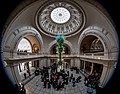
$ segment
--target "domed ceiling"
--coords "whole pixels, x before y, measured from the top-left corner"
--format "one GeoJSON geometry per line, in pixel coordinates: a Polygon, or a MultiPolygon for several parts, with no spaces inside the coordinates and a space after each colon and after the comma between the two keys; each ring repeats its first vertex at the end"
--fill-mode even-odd
{"type": "Polygon", "coordinates": [[[81,31],[83,28],[85,24],[86,18],[85,19],[85,14],[81,7],[75,3],[73,2],[70,3],[66,2],[49,2],[49,6],[48,3],[43,4],[43,6],[39,8],[36,14],[36,18],[35,18],[36,20],[35,21],[37,26],[39,30],[45,34],[52,36],[54,36],[60,34],[67,36],[72,35],[70,34],[75,34],[81,31]]]}

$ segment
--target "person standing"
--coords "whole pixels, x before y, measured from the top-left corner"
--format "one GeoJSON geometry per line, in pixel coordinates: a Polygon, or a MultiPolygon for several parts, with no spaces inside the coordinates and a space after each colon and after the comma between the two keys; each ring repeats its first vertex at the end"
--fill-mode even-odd
{"type": "Polygon", "coordinates": [[[68,67],[68,63],[66,61],[66,70],[68,67]]]}
{"type": "Polygon", "coordinates": [[[76,83],[76,81],[74,76],[72,80],[73,86],[74,87],[76,83]]]}
{"type": "Polygon", "coordinates": [[[47,82],[45,78],[44,81],[44,88],[46,88],[47,82]]]}
{"type": "Polygon", "coordinates": [[[51,83],[49,79],[48,84],[48,88],[51,88],[51,83]]]}
{"type": "Polygon", "coordinates": [[[73,72],[70,77],[69,81],[70,83],[73,77],[73,72]]]}
{"type": "Polygon", "coordinates": [[[24,77],[26,80],[27,75],[26,77],[26,73],[24,73],[24,77]]]}

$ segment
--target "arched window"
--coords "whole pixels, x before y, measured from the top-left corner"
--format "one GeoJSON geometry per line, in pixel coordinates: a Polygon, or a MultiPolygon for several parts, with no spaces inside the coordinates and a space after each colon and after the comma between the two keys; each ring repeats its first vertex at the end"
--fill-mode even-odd
{"type": "Polygon", "coordinates": [[[19,42],[17,50],[21,52],[32,52],[31,44],[30,43],[27,39],[23,38],[23,40],[22,38],[20,42],[19,42]]]}

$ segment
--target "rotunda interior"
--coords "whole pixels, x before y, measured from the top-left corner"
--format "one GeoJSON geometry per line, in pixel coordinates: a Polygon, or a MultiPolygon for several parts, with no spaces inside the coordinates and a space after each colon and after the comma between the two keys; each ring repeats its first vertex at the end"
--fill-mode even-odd
{"type": "Polygon", "coordinates": [[[2,61],[7,75],[8,75],[11,82],[14,86],[18,85],[18,92],[20,88],[21,89],[22,85],[25,87],[21,90],[22,94],[83,94],[98,94],[98,91],[106,86],[111,78],[115,70],[118,58],[119,51],[119,47],[117,31],[114,25],[114,22],[111,17],[107,11],[100,3],[95,0],[24,0],[19,4],[11,14],[7,20],[4,26],[4,31],[2,34],[2,45],[1,49],[2,51],[2,61]],[[62,65],[62,69],[58,71],[59,52],[57,49],[57,43],[55,39],[56,35],[62,35],[65,37],[63,45],[64,49],[61,54],[63,63],[62,65]],[[88,90],[92,88],[92,91],[88,90]]]}

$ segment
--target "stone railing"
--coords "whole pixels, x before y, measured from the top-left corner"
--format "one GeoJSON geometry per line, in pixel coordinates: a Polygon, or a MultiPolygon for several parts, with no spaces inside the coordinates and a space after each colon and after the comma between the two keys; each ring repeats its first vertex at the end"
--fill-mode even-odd
{"type": "MultiPolygon", "coordinates": [[[[16,52],[6,51],[4,52],[3,53],[3,58],[27,58],[36,57],[51,58],[58,58],[58,55],[56,54],[51,54],[53,55],[46,53],[39,53],[25,52],[16,52]]],[[[76,53],[68,54],[63,54],[63,56],[61,57],[66,58],[77,58],[81,57],[88,58],[103,59],[106,58],[106,59],[109,57],[105,56],[106,55],[102,52],[98,52],[100,53],[88,53],[80,54],[80,55],[76,53]]]]}
{"type": "Polygon", "coordinates": [[[85,57],[98,59],[107,58],[107,56],[106,58],[104,52],[99,52],[97,53],[85,53],[80,55],[81,57],[85,57]]]}

